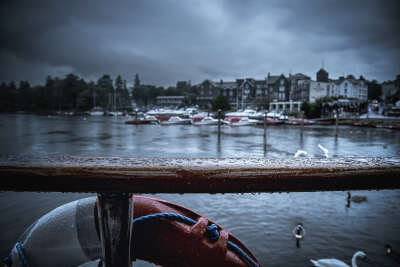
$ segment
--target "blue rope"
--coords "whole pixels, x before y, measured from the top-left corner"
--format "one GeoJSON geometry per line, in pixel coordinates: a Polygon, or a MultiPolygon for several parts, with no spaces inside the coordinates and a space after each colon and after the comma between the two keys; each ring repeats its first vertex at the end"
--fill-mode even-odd
{"type": "MultiPolygon", "coordinates": [[[[193,225],[197,222],[192,219],[182,215],[173,213],[158,213],[156,214],[152,214],[133,219],[133,224],[138,224],[143,223],[150,220],[154,220],[163,218],[166,219],[180,222],[185,223],[189,225],[193,225]]],[[[249,266],[254,267],[258,267],[258,264],[250,257],[240,248],[236,245],[230,241],[228,241],[228,248],[235,252],[245,260],[246,260],[249,266]]],[[[219,236],[218,225],[212,224],[206,227],[206,235],[209,239],[213,243],[218,240],[219,236]]]]}
{"type": "Polygon", "coordinates": [[[20,259],[23,264],[24,267],[29,267],[29,265],[25,256],[24,256],[21,244],[18,242],[17,241],[16,248],[20,259]]]}
{"type": "Polygon", "coordinates": [[[238,254],[247,261],[250,266],[254,267],[258,267],[258,265],[257,263],[253,261],[253,259],[246,254],[243,250],[236,245],[230,241],[228,241],[228,248],[232,250],[238,254]]]}

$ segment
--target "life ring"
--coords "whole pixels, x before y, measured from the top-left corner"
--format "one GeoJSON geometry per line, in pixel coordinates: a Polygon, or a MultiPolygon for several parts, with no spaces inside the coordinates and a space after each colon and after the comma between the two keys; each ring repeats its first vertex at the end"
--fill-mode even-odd
{"type": "MultiPolygon", "coordinates": [[[[218,228],[219,236],[217,240],[211,241],[206,235],[207,227],[214,223],[205,217],[180,205],[160,199],[141,196],[134,196],[133,219],[154,214],[175,214],[189,219],[195,222],[192,226],[182,222],[162,218],[144,223],[134,224],[133,228],[131,253],[135,258],[151,262],[158,265],[167,266],[261,266],[249,250],[235,237],[217,224],[213,227],[218,228]],[[242,254],[238,253],[231,247],[236,247],[242,254]]],[[[97,206],[96,197],[90,197],[65,204],[51,211],[39,219],[26,230],[19,240],[20,242],[13,248],[9,257],[12,266],[24,266],[23,261],[29,262],[29,266],[55,266],[59,267],[68,266],[77,266],[101,258],[101,247],[97,222],[97,206]]]]}

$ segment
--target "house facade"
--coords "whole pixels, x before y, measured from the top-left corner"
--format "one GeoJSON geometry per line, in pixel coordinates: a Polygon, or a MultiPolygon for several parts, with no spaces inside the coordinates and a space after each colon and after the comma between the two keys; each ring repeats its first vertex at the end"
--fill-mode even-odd
{"type": "Polygon", "coordinates": [[[211,106],[212,101],[219,95],[225,96],[233,107],[237,109],[243,109],[248,106],[259,107],[264,107],[269,106],[269,110],[280,110],[292,112],[299,110],[297,104],[305,101],[313,103],[318,99],[328,96],[347,99],[367,100],[368,96],[368,88],[365,79],[356,79],[351,75],[334,80],[329,79],[329,74],[325,69],[321,69],[317,72],[316,81],[312,80],[309,76],[299,73],[286,77],[285,75],[271,75],[269,72],[265,79],[258,80],[251,78],[238,79],[228,82],[221,80],[217,82],[206,80],[197,86],[199,90],[199,96],[196,98],[199,105],[206,106],[211,106]]]}
{"type": "Polygon", "coordinates": [[[333,97],[349,99],[356,99],[366,101],[368,98],[368,87],[364,79],[355,79],[353,75],[348,75],[346,78],[342,77],[332,82],[328,92],[328,95],[333,97]]]}
{"type": "Polygon", "coordinates": [[[210,106],[213,100],[220,94],[226,97],[230,103],[232,107],[236,107],[238,109],[244,108],[247,106],[266,106],[272,101],[288,101],[290,94],[290,82],[283,74],[279,76],[272,76],[269,74],[264,80],[257,80],[252,78],[238,79],[226,82],[224,81],[216,82],[208,80],[203,81],[201,84],[197,85],[199,90],[199,95],[196,99],[199,105],[210,106]]]}

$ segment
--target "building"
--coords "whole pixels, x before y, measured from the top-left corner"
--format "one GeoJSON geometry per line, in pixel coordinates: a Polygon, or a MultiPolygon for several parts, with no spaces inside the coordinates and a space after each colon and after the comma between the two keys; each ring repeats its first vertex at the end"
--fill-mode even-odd
{"type": "Polygon", "coordinates": [[[302,102],[300,101],[287,101],[281,102],[277,101],[275,102],[270,102],[269,109],[271,111],[275,111],[282,112],[286,114],[291,113],[299,113],[301,110],[301,106],[302,102]]]}
{"type": "Polygon", "coordinates": [[[353,75],[348,75],[346,78],[342,77],[332,82],[328,92],[328,96],[340,98],[351,99],[357,99],[365,101],[368,99],[368,87],[364,79],[356,79],[353,75]]]}
{"type": "Polygon", "coordinates": [[[213,100],[219,95],[225,96],[233,107],[237,109],[243,109],[248,106],[259,107],[264,107],[269,106],[269,110],[278,110],[292,112],[297,112],[300,108],[296,103],[307,102],[313,103],[318,99],[323,98],[328,96],[345,99],[354,99],[364,101],[368,99],[368,88],[365,79],[357,79],[353,76],[341,77],[337,80],[330,80],[328,72],[321,68],[316,74],[316,81],[311,80],[309,76],[299,73],[287,77],[283,74],[279,75],[271,75],[269,72],[265,79],[259,80],[251,78],[237,79],[233,81],[224,82],[223,80],[216,82],[206,80],[197,86],[199,90],[199,95],[196,99],[198,104],[204,106],[211,106],[213,100]]]}
{"type": "Polygon", "coordinates": [[[271,101],[289,101],[290,97],[290,81],[282,74],[278,76],[273,76],[268,73],[268,75],[265,79],[259,80],[251,78],[237,79],[233,81],[224,82],[222,79],[220,82],[214,82],[207,79],[197,86],[199,90],[199,95],[196,99],[199,105],[206,106],[210,106],[213,100],[220,94],[226,97],[232,106],[238,109],[243,109],[248,106],[266,107],[271,101]]]}
{"type": "Polygon", "coordinates": [[[267,81],[268,93],[268,98],[269,102],[275,102],[279,101],[282,102],[289,101],[290,95],[290,81],[282,74],[278,76],[272,76],[269,72],[266,81],[267,81]]]}
{"type": "Polygon", "coordinates": [[[310,88],[308,98],[308,102],[313,103],[318,99],[328,96],[329,91],[332,83],[328,82],[310,81],[310,88]]]}
{"type": "Polygon", "coordinates": [[[316,81],[319,82],[329,82],[329,73],[325,70],[322,68],[316,73],[316,81]]]}
{"type": "Polygon", "coordinates": [[[199,96],[196,97],[196,101],[198,105],[203,106],[207,106],[211,107],[211,105],[215,98],[221,93],[219,88],[215,82],[208,80],[204,80],[201,84],[197,85],[199,93],[199,96]]]}
{"type": "Polygon", "coordinates": [[[397,74],[396,80],[392,81],[387,81],[382,84],[382,99],[387,103],[391,102],[392,98],[397,94],[400,93],[400,73],[398,76],[397,74]]]}
{"type": "Polygon", "coordinates": [[[179,106],[183,104],[185,99],[185,97],[183,96],[157,96],[156,98],[156,102],[158,106],[179,106]]]}
{"type": "Polygon", "coordinates": [[[307,86],[309,82],[312,79],[308,76],[300,73],[298,73],[294,75],[289,75],[290,85],[290,100],[299,101],[307,101],[309,93],[309,90],[307,86]]]}

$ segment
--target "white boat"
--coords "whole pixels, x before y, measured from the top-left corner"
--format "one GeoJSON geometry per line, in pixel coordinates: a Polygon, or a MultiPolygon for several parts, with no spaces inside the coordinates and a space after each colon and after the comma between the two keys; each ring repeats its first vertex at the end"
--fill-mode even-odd
{"type": "Polygon", "coordinates": [[[248,117],[226,117],[223,121],[223,123],[232,126],[249,126],[256,125],[258,121],[258,120],[249,119],[248,117]]]}
{"type": "Polygon", "coordinates": [[[283,120],[288,119],[288,116],[283,114],[283,113],[276,111],[273,110],[273,111],[267,113],[267,117],[275,119],[278,119],[283,120]]]}
{"type": "Polygon", "coordinates": [[[196,116],[195,118],[194,116],[191,123],[194,125],[218,125],[218,120],[208,116],[202,117],[204,116],[196,116]]]}
{"type": "Polygon", "coordinates": [[[185,111],[181,110],[163,109],[153,109],[155,110],[151,110],[146,113],[147,115],[158,116],[181,116],[185,115],[185,111]]]}
{"type": "Polygon", "coordinates": [[[179,117],[175,116],[172,116],[169,120],[165,121],[160,121],[160,124],[163,125],[180,125],[189,124],[191,123],[191,119],[183,119],[179,117]]]}
{"type": "Polygon", "coordinates": [[[104,114],[104,112],[102,108],[100,107],[96,107],[94,108],[88,113],[92,116],[103,116],[104,114]]]}

